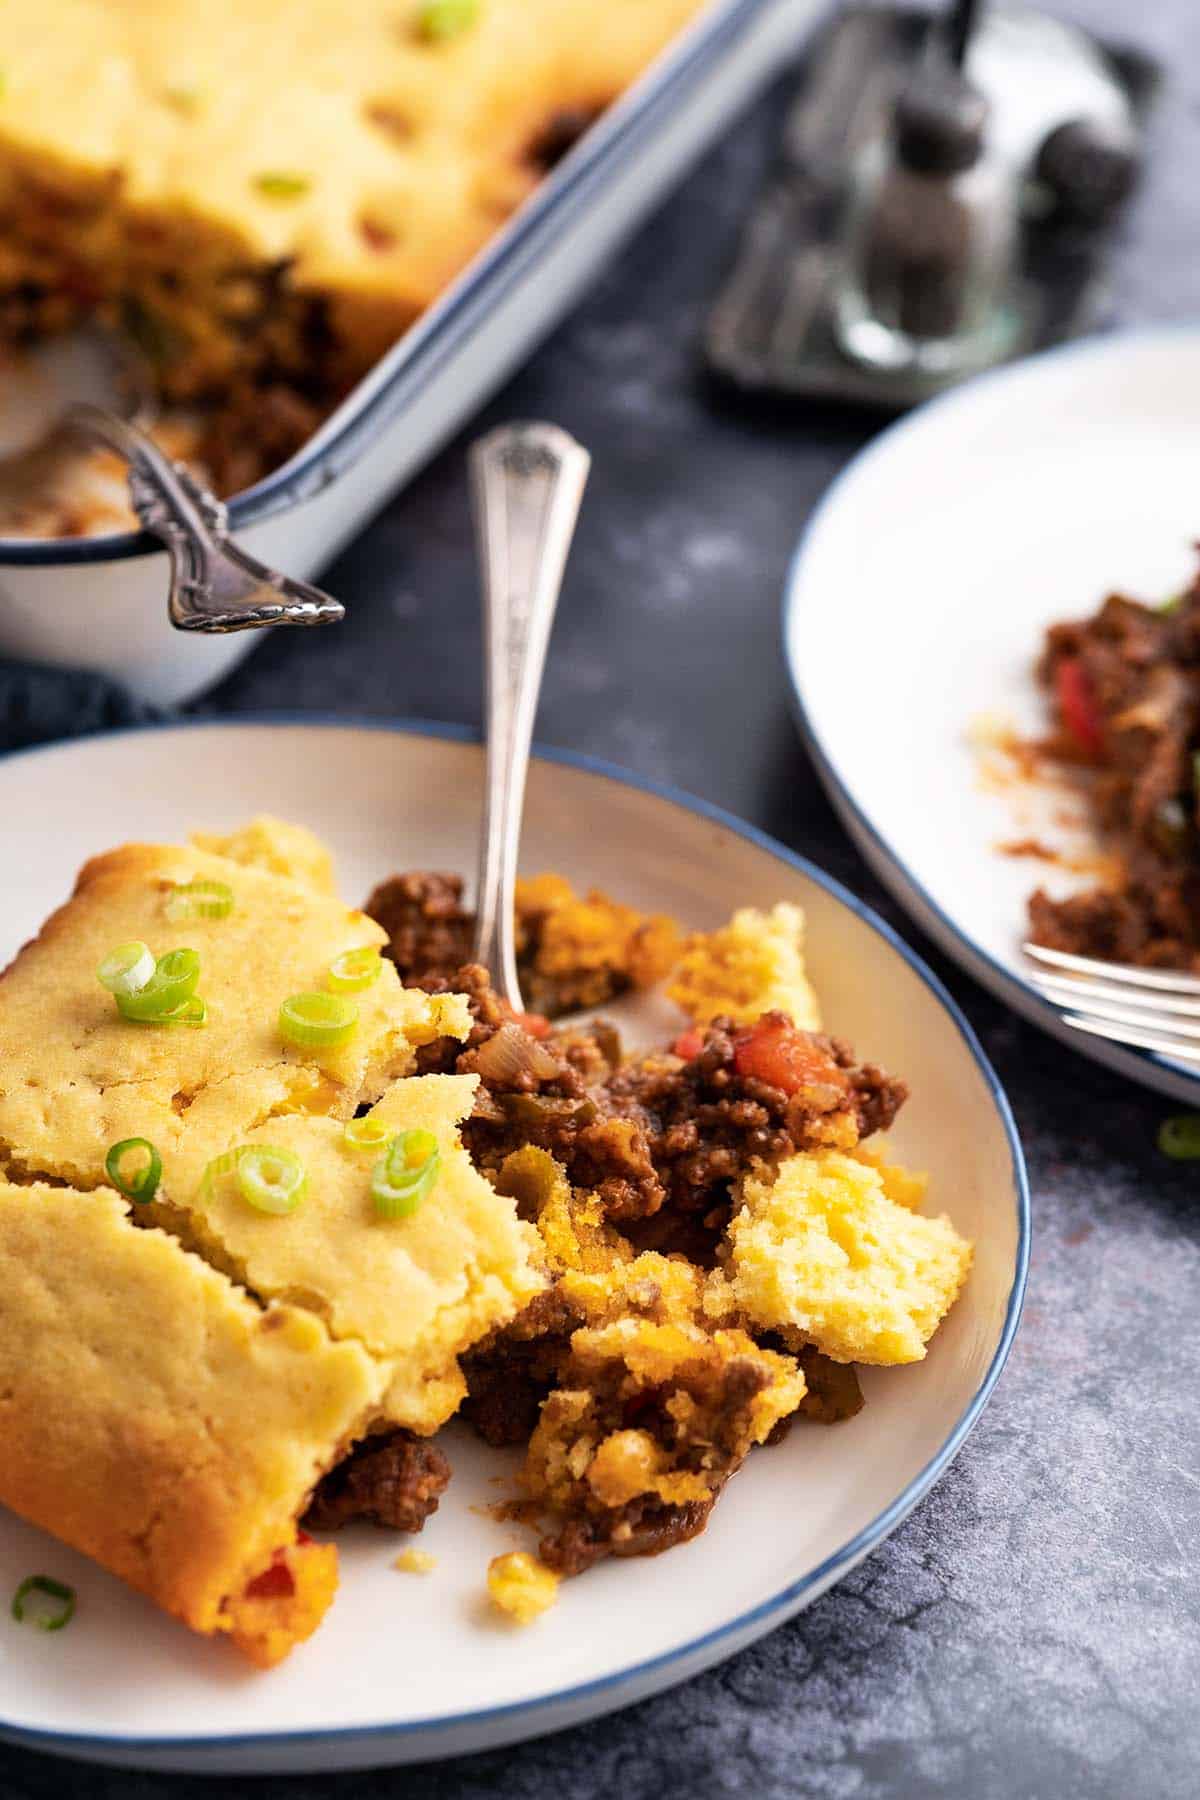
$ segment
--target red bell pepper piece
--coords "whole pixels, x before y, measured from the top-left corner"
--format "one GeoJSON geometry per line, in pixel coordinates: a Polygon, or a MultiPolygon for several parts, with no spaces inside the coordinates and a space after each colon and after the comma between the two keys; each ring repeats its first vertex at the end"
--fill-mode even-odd
{"type": "Polygon", "coordinates": [[[1088,755],[1099,758],[1104,754],[1104,739],[1101,719],[1092,687],[1081,661],[1077,656],[1058,659],[1054,669],[1054,686],[1061,718],[1069,733],[1088,755]]]}

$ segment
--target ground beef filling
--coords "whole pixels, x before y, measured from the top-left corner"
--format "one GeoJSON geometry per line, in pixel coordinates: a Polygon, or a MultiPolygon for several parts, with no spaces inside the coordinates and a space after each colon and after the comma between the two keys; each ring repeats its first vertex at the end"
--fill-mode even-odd
{"type": "Polygon", "coordinates": [[[417,1533],[435,1510],[452,1474],[447,1459],[431,1442],[399,1428],[364,1440],[322,1478],[313,1495],[305,1522],[310,1529],[329,1531],[360,1518],[401,1532],[417,1533]]]}
{"type": "Polygon", "coordinates": [[[495,1447],[527,1443],[538,1421],[541,1405],[557,1381],[561,1366],[569,1353],[570,1335],[582,1320],[565,1302],[556,1287],[535,1297],[513,1322],[483,1339],[460,1359],[469,1390],[460,1412],[486,1442],[495,1447]]]}
{"type": "MultiPolygon", "coordinates": [[[[848,1046],[836,1039],[800,1031],[781,1014],[767,1014],[757,1027],[738,1031],[728,1019],[713,1020],[690,1059],[667,1051],[621,1066],[619,1042],[609,1026],[531,1038],[496,995],[480,965],[466,965],[449,977],[426,980],[428,990],[465,992],[474,1023],[466,1045],[443,1039],[417,1053],[420,1071],[474,1073],[481,1077],[474,1113],[463,1127],[464,1142],[479,1167],[495,1171],[511,1152],[531,1143],[563,1165],[572,1186],[597,1193],[608,1218],[623,1225],[651,1219],[666,1208],[674,1222],[712,1216],[712,1229],[722,1229],[731,1188],[755,1160],[776,1161],[794,1152],[832,1143],[844,1148],[890,1126],[907,1094],[906,1085],[872,1065],[859,1065],[848,1046]]],[[[640,1247],[662,1247],[651,1234],[640,1247]]]]}
{"type": "Polygon", "coordinates": [[[1039,888],[1028,902],[1033,940],[1075,954],[1144,965],[1200,969],[1200,622],[1200,578],[1165,608],[1152,608],[1122,596],[1110,596],[1091,619],[1051,626],[1038,670],[1054,708],[1055,732],[1045,748],[1074,771],[1094,818],[1121,863],[1117,882],[1059,900],[1039,888]]]}

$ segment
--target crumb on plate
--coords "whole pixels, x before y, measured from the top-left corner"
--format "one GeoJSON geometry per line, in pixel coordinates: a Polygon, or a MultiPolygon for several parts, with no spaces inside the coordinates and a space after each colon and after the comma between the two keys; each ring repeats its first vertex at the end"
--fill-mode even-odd
{"type": "Polygon", "coordinates": [[[435,1569],[437,1559],[432,1553],[415,1548],[408,1548],[394,1559],[393,1567],[399,1571],[414,1574],[424,1575],[430,1573],[435,1569]]]}
{"type": "Polygon", "coordinates": [[[489,1562],[487,1581],[490,1596],[494,1605],[520,1625],[529,1624],[556,1603],[559,1576],[527,1552],[519,1551],[502,1554],[489,1562]]]}

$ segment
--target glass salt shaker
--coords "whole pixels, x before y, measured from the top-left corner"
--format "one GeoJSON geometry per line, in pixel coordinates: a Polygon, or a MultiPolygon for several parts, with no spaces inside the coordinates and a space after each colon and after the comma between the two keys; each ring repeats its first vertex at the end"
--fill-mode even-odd
{"type": "Polygon", "coordinates": [[[833,307],[840,347],[854,360],[875,370],[943,377],[987,363],[997,356],[1013,328],[1005,300],[1012,269],[1016,236],[1017,186],[1010,165],[988,152],[986,99],[952,65],[923,68],[899,96],[888,134],[867,148],[855,172],[846,226],[844,261],[833,307]]]}

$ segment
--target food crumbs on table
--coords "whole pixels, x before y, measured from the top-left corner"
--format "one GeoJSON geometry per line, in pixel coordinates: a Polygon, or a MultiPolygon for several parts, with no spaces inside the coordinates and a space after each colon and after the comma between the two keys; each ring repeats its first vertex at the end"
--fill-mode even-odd
{"type": "Polygon", "coordinates": [[[423,1575],[431,1573],[436,1567],[436,1557],[431,1553],[410,1547],[394,1559],[393,1567],[402,1572],[423,1575]]]}
{"type": "Polygon", "coordinates": [[[528,1553],[519,1551],[497,1556],[489,1563],[487,1581],[491,1599],[497,1608],[508,1615],[519,1625],[527,1625],[555,1604],[560,1577],[528,1553]]]}

